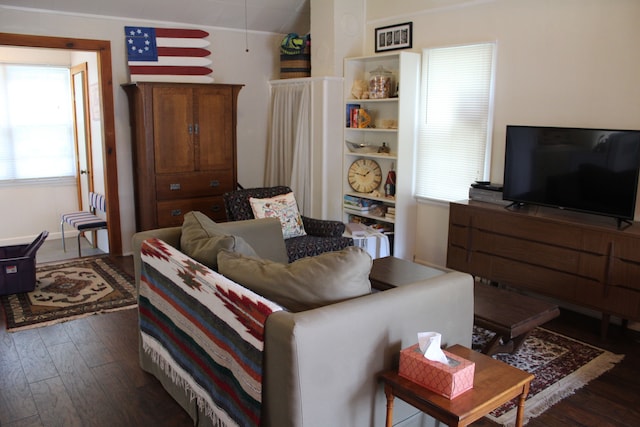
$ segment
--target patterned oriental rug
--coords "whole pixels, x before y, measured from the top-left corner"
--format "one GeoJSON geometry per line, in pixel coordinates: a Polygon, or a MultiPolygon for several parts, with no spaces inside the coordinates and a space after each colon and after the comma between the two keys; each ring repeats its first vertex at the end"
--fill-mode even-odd
{"type": "MultiPolygon", "coordinates": [[[[625,355],[618,355],[542,328],[536,328],[527,338],[521,348],[514,354],[495,354],[494,358],[535,375],[526,401],[524,419],[525,423],[530,419],[538,416],[553,405],[612,368],[623,359],[625,355]]],[[[513,426],[517,409],[515,399],[490,413],[488,418],[504,426],[513,426]]],[[[473,346],[483,346],[494,334],[484,329],[474,326],[473,346]]]]}
{"type": "Polygon", "coordinates": [[[36,286],[33,292],[0,296],[0,300],[6,316],[7,330],[11,332],[45,326],[99,313],[137,307],[134,278],[121,270],[106,256],[101,256],[44,265],[36,267],[36,286]]]}

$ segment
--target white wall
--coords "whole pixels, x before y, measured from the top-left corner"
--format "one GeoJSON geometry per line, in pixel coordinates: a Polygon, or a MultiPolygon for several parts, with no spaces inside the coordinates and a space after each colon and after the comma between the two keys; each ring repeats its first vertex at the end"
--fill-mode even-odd
{"type": "MultiPolygon", "coordinates": [[[[47,230],[52,234],[58,231],[60,214],[78,209],[75,182],[69,179],[51,181],[40,185],[28,184],[0,184],[0,198],[3,208],[0,214],[0,244],[5,245],[28,243],[43,230],[47,230]]],[[[46,64],[68,67],[74,62],[73,56],[70,51],[60,50],[29,49],[0,46],[0,61],[10,63],[46,64]]]]}
{"type": "MultiPolygon", "coordinates": [[[[268,81],[279,76],[279,46],[283,34],[252,32],[248,34],[249,52],[245,52],[245,32],[217,28],[197,27],[210,33],[209,37],[213,72],[216,82],[245,84],[239,95],[238,108],[238,181],[246,187],[263,185],[268,120],[269,90],[268,81]]],[[[74,15],[17,9],[0,6],[0,27],[2,32],[10,33],[106,40],[111,42],[118,176],[123,249],[124,254],[129,252],[131,236],[135,231],[132,164],[128,107],[125,94],[120,85],[128,82],[124,36],[124,25],[142,25],[160,27],[189,28],[186,24],[158,22],[134,21],[124,18],[116,19],[82,15],[74,15]]],[[[12,218],[7,218],[7,208],[0,211],[0,224],[13,224],[12,218]]],[[[0,239],[10,237],[11,227],[0,231],[0,239]]]]}
{"type": "MultiPolygon", "coordinates": [[[[385,0],[366,0],[365,47],[362,52],[350,52],[349,56],[374,54],[373,35],[375,27],[413,21],[413,51],[420,52],[423,48],[494,40],[498,42],[495,115],[491,178],[494,182],[502,182],[504,146],[504,131],[506,124],[521,124],[623,128],[640,129],[640,51],[637,47],[640,31],[635,21],[640,14],[640,3],[636,0],[458,0],[407,0],[389,3],[385,0]]],[[[239,99],[238,147],[239,182],[245,186],[261,185],[263,179],[269,100],[268,80],[278,77],[278,48],[282,35],[249,33],[250,53],[244,53],[244,33],[204,27],[210,34],[215,81],[226,83],[245,83],[239,99]]],[[[128,109],[124,92],[117,86],[127,81],[123,31],[124,25],[177,26],[181,24],[142,22],[24,11],[0,6],[0,26],[3,32],[110,40],[112,52],[123,244],[125,253],[129,250],[130,237],[134,230],[134,215],[128,109]]],[[[446,256],[448,207],[444,205],[420,205],[418,210],[416,259],[444,265],[446,256]]],[[[345,31],[349,32],[358,15],[354,12],[351,20],[349,14],[334,16],[333,20],[343,20],[345,31]]],[[[315,60],[329,54],[318,51],[312,65],[318,72],[321,67],[315,60]]],[[[335,60],[324,74],[330,75],[340,65],[335,60]]],[[[315,46],[329,47],[313,36],[315,46]]],[[[0,212],[0,223],[6,223],[0,212]]]]}
{"type": "Polygon", "coordinates": [[[361,56],[365,37],[365,4],[367,0],[310,0],[311,19],[310,26],[310,32],[312,36],[311,51],[312,68],[311,72],[313,77],[342,77],[344,58],[349,57],[361,56]]]}
{"type": "MultiPolygon", "coordinates": [[[[505,131],[506,124],[516,124],[640,129],[640,50],[637,45],[640,35],[637,19],[640,15],[640,2],[633,0],[487,0],[452,1],[447,3],[439,1],[410,0],[394,3],[392,7],[384,0],[367,0],[367,29],[366,54],[374,54],[373,35],[375,27],[413,21],[413,51],[420,52],[424,48],[492,41],[498,42],[491,181],[502,183],[505,131]]],[[[448,205],[422,204],[418,210],[416,259],[444,265],[446,261],[448,205]]]]}

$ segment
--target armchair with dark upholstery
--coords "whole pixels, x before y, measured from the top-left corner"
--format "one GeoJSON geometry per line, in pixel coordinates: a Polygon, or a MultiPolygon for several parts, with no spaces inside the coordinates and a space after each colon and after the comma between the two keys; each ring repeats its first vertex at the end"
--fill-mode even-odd
{"type": "MultiPolygon", "coordinates": [[[[290,263],[300,258],[317,255],[326,252],[340,250],[348,246],[353,246],[353,239],[343,236],[345,225],[339,221],[314,219],[301,215],[306,236],[293,237],[284,240],[290,263]]],[[[292,192],[291,188],[284,186],[242,189],[226,193],[223,196],[227,219],[231,221],[254,219],[254,215],[249,201],[249,197],[258,198],[268,198],[292,192]]]]}

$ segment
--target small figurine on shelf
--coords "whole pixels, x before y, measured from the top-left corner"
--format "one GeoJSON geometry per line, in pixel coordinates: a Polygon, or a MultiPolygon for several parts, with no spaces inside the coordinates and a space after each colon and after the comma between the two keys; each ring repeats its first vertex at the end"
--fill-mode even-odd
{"type": "Polygon", "coordinates": [[[394,165],[392,164],[390,169],[388,172],[386,180],[384,187],[385,193],[385,197],[390,198],[394,198],[396,191],[396,174],[394,170],[394,165]]]}
{"type": "Polygon", "coordinates": [[[390,147],[385,143],[387,142],[383,142],[381,147],[379,147],[378,152],[379,153],[390,153],[390,147]]]}

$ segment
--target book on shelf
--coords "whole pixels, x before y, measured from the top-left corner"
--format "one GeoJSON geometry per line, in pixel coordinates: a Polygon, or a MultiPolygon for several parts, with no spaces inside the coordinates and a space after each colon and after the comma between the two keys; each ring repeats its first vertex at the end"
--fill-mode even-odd
{"type": "Polygon", "coordinates": [[[361,108],[361,104],[356,104],[348,103],[350,104],[346,104],[346,122],[345,126],[349,128],[350,127],[354,127],[354,128],[358,127],[357,122],[357,111],[361,108]]]}
{"type": "Polygon", "coordinates": [[[349,195],[344,195],[344,199],[343,203],[345,208],[356,210],[364,212],[378,206],[376,202],[372,200],[358,197],[349,195]]]}
{"type": "Polygon", "coordinates": [[[379,205],[375,205],[367,207],[359,207],[355,206],[345,205],[344,207],[348,210],[359,213],[368,213],[377,209],[379,205]]]}
{"type": "Polygon", "coordinates": [[[360,223],[351,222],[347,224],[346,223],[346,228],[349,233],[354,237],[365,237],[367,234],[367,227],[364,225],[360,223]]]}

